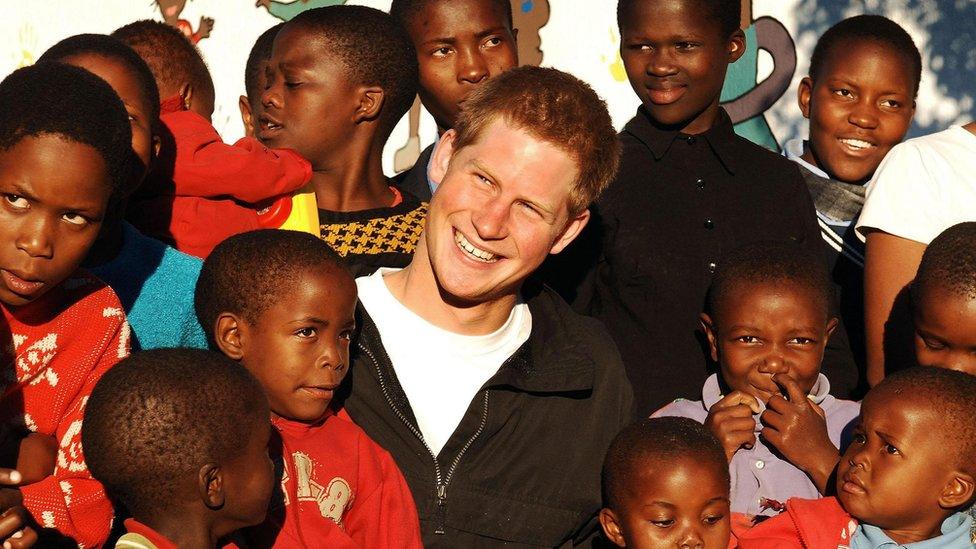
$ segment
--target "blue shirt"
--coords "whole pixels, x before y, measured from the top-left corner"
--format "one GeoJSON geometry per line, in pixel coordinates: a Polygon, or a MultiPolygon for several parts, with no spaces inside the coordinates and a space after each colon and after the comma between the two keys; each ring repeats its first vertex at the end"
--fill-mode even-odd
{"type": "Polygon", "coordinates": [[[132,330],[132,351],[144,350],[163,347],[186,347],[208,349],[206,337],[195,315],[194,304],[195,286],[202,267],[202,260],[183,253],[161,242],[144,235],[128,223],[123,223],[123,242],[120,252],[113,260],[89,270],[111,287],[119,297],[132,330]]]}
{"type": "Polygon", "coordinates": [[[965,513],[955,513],[943,521],[941,528],[942,535],[927,540],[902,545],[892,540],[878,527],[860,523],[851,539],[850,549],[945,549],[968,548],[974,547],[970,531],[973,519],[965,513]]]}

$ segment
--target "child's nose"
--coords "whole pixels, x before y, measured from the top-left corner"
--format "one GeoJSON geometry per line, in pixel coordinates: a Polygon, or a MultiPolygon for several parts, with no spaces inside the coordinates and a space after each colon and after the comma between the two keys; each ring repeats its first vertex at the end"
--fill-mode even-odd
{"type": "Polygon", "coordinates": [[[875,129],[878,125],[878,116],[873,105],[869,105],[866,101],[860,101],[851,109],[849,117],[849,122],[856,126],[868,129],[875,129]]]}
{"type": "Polygon", "coordinates": [[[51,233],[53,229],[50,223],[42,217],[38,216],[30,223],[25,223],[16,241],[17,248],[32,257],[50,259],[53,255],[53,241],[51,233]]]}
{"type": "Polygon", "coordinates": [[[773,347],[763,359],[759,369],[763,373],[775,374],[778,373],[784,373],[789,371],[789,365],[783,354],[779,348],[773,347]]]}
{"type": "Polygon", "coordinates": [[[474,52],[468,51],[460,53],[459,60],[460,66],[458,70],[458,79],[463,83],[478,83],[488,77],[489,73],[489,69],[487,64],[479,52],[474,52]]]}
{"type": "Polygon", "coordinates": [[[670,54],[663,49],[656,49],[650,55],[650,59],[645,69],[648,75],[659,77],[671,76],[678,72],[676,67],[670,54]]]}
{"type": "Polygon", "coordinates": [[[685,531],[681,533],[679,544],[680,549],[702,549],[704,546],[704,542],[703,537],[699,531],[697,525],[688,525],[685,531]]]}

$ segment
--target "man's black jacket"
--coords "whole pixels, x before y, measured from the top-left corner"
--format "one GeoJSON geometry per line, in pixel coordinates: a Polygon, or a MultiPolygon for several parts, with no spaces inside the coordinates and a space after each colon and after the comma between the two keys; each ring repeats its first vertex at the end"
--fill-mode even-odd
{"type": "Polygon", "coordinates": [[[546,288],[523,292],[532,315],[532,329],[529,339],[503,365],[474,398],[454,434],[435,458],[421,436],[413,413],[372,320],[360,305],[360,332],[351,371],[351,393],[343,404],[354,421],[393,456],[409,484],[417,505],[425,547],[566,547],[593,535],[596,525],[594,518],[601,505],[600,472],[604,455],[614,435],[631,420],[633,394],[614,343],[597,321],[577,314],[554,292],[546,288]]]}

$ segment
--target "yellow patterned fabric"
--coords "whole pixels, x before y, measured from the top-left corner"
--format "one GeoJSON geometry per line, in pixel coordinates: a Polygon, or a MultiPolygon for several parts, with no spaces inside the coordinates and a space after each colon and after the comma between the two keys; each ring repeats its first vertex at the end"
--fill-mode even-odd
{"type": "Polygon", "coordinates": [[[394,207],[358,212],[332,212],[320,210],[320,236],[339,256],[344,258],[356,275],[368,274],[381,267],[402,267],[409,263],[421,235],[428,210],[428,204],[424,202],[408,201],[394,207]]]}

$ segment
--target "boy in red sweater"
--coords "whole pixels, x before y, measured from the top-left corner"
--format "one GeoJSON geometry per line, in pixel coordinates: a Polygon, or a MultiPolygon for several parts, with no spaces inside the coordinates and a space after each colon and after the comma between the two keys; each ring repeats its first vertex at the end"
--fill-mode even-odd
{"type": "Polygon", "coordinates": [[[56,456],[40,475],[21,479],[20,486],[0,488],[0,510],[22,504],[40,526],[84,546],[96,546],[107,539],[113,510],[99,483],[92,479],[84,461],[80,433],[86,399],[100,376],[128,353],[129,331],[121,305],[110,288],[78,268],[97,237],[107,209],[130,173],[131,132],[126,110],[108,83],[82,69],[49,61],[13,72],[0,85],[0,305],[3,315],[2,345],[3,388],[0,394],[0,423],[7,432],[31,433],[27,438],[5,437],[3,448],[23,463],[39,463],[46,458],[45,444],[34,444],[48,436],[56,456]]]}
{"type": "Polygon", "coordinates": [[[107,373],[92,391],[85,417],[82,436],[92,474],[105,485],[107,492],[128,510],[132,518],[125,520],[126,533],[115,547],[173,549],[215,549],[222,538],[243,527],[258,524],[264,519],[274,484],[274,471],[267,452],[270,432],[268,403],[259,384],[246,370],[218,353],[192,349],[157,349],[134,354],[107,373]]]}
{"type": "Polygon", "coordinates": [[[207,256],[216,244],[229,236],[261,227],[257,211],[273,198],[293,192],[306,184],[311,176],[310,164],[294,151],[281,149],[271,150],[252,138],[246,136],[233,145],[225,144],[210,122],[214,100],[213,84],[207,68],[195,47],[177,30],[160,22],[146,20],[128,24],[111,34],[131,47],[144,59],[155,77],[161,100],[162,144],[159,157],[146,181],[130,202],[128,212],[130,221],[145,234],[171,244],[179,250],[202,258],[207,256]]]}
{"type": "Polygon", "coordinates": [[[790,499],[786,505],[786,512],[755,527],[738,537],[741,549],[791,547],[817,549],[896,547],[971,548],[972,517],[962,511],[973,503],[976,472],[976,377],[958,371],[929,367],[914,367],[889,376],[869,392],[862,405],[860,422],[837,470],[837,497],[817,500],[790,499]]]}
{"type": "Polygon", "coordinates": [[[267,522],[249,532],[250,541],[258,547],[324,547],[421,548],[418,517],[410,491],[393,459],[348,418],[337,417],[329,406],[349,368],[349,343],[355,330],[356,284],[335,253],[322,241],[309,234],[292,231],[264,230],[234,236],[217,246],[205,262],[197,287],[196,304],[198,318],[217,349],[245,366],[260,381],[270,401],[273,425],[280,440],[272,455],[281,471],[281,491],[273,500],[267,522]]]}

